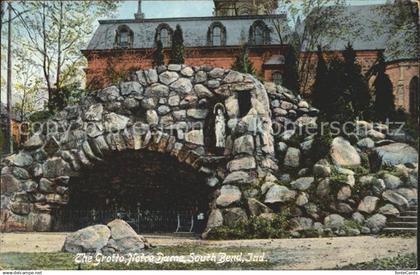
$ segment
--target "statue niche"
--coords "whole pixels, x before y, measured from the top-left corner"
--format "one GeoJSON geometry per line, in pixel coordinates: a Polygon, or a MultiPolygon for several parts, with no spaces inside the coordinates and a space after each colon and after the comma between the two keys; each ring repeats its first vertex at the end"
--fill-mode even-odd
{"type": "Polygon", "coordinates": [[[204,142],[209,152],[218,155],[223,155],[226,144],[226,111],[224,105],[221,103],[216,101],[211,104],[209,109],[214,111],[207,116],[204,127],[204,142]]]}

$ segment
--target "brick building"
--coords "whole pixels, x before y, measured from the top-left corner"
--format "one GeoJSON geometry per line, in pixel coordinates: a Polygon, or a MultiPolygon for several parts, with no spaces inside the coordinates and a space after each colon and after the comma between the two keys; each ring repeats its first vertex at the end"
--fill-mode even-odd
{"type": "MultiPolygon", "coordinates": [[[[214,16],[208,17],[161,18],[145,19],[141,9],[141,1],[139,1],[139,9],[133,19],[115,20],[99,20],[99,26],[87,47],[82,51],[88,62],[86,73],[88,86],[98,87],[115,82],[131,71],[152,66],[152,56],[157,40],[161,40],[164,47],[165,62],[168,62],[171,43],[171,35],[179,23],[183,31],[185,50],[185,63],[193,65],[209,65],[226,68],[230,68],[243,43],[248,43],[250,58],[260,77],[266,80],[281,83],[284,66],[284,57],[289,45],[281,43],[276,31],[277,25],[287,26],[287,14],[273,14],[277,1],[243,0],[226,1],[214,0],[215,7],[214,16]]],[[[327,57],[339,55],[349,40],[351,41],[364,72],[368,71],[375,62],[379,51],[384,51],[388,61],[387,72],[392,80],[397,106],[416,114],[418,105],[418,67],[417,56],[405,50],[416,45],[398,45],[398,41],[394,41],[400,48],[395,55],[387,47],[393,41],[402,37],[391,37],[386,31],[380,35],[373,35],[375,26],[387,27],[383,22],[383,16],[379,11],[382,5],[370,5],[368,6],[347,6],[345,13],[355,18],[355,22],[365,27],[358,39],[345,38],[326,44],[325,53],[327,57]]],[[[310,55],[310,71],[315,72],[316,56],[313,52],[304,52],[300,58],[310,55]]],[[[312,77],[310,76],[304,87],[310,87],[312,77]]],[[[282,28],[289,32],[288,28],[282,28]]]]}

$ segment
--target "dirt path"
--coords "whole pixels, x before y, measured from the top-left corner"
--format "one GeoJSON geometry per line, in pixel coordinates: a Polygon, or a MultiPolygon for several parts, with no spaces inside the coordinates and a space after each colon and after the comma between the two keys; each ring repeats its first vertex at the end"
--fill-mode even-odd
{"type": "MultiPolygon", "coordinates": [[[[209,241],[201,240],[193,238],[174,237],[173,235],[145,235],[151,243],[157,246],[196,245],[202,245],[214,248],[221,248],[219,252],[223,252],[223,247],[232,247],[240,249],[245,247],[262,249],[267,252],[268,258],[276,263],[276,269],[307,269],[332,268],[349,264],[370,261],[376,258],[392,257],[400,254],[416,252],[416,238],[378,238],[370,236],[332,238],[325,238],[258,240],[209,241]]],[[[65,238],[66,233],[9,233],[5,234],[0,234],[0,253],[9,252],[56,252],[60,250],[65,238]]]]}

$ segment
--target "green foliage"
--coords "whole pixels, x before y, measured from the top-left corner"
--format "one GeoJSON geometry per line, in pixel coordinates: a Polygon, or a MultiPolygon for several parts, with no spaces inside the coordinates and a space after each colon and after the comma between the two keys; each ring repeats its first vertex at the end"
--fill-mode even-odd
{"type": "Polygon", "coordinates": [[[415,253],[408,253],[410,254],[399,255],[395,257],[389,258],[375,259],[372,261],[362,263],[352,264],[344,266],[339,269],[348,270],[394,270],[417,269],[417,257],[415,253]]]}
{"type": "Polygon", "coordinates": [[[331,132],[329,127],[324,127],[323,130],[321,129],[322,119],[322,117],[318,123],[318,130],[316,135],[315,135],[313,143],[308,154],[314,163],[328,155],[331,145],[333,137],[332,138],[331,132]]]}
{"type": "Polygon", "coordinates": [[[298,67],[298,63],[297,54],[295,48],[291,45],[285,57],[285,62],[284,67],[285,69],[283,75],[283,81],[282,85],[288,89],[294,92],[298,92],[299,90],[299,82],[298,67]]]}
{"type": "Polygon", "coordinates": [[[231,68],[236,71],[244,73],[248,73],[254,75],[256,74],[255,69],[253,64],[249,58],[248,55],[248,48],[247,44],[243,44],[240,50],[239,54],[236,58],[235,62],[233,63],[231,68]]]}
{"type": "Polygon", "coordinates": [[[184,46],[183,33],[181,28],[180,25],[177,25],[172,38],[172,44],[171,48],[170,63],[172,64],[184,64],[184,46]]]}
{"type": "Polygon", "coordinates": [[[153,54],[153,66],[157,66],[164,65],[164,61],[163,46],[161,41],[159,39],[156,44],[156,48],[153,54]]]}
{"type": "Polygon", "coordinates": [[[290,212],[286,209],[275,215],[273,221],[262,217],[251,216],[248,220],[238,222],[235,226],[230,227],[226,226],[222,226],[211,229],[208,235],[208,239],[218,240],[231,239],[247,239],[270,238],[285,238],[289,236],[289,220],[291,217],[290,212]]]}
{"type": "Polygon", "coordinates": [[[41,122],[46,120],[52,116],[54,114],[48,110],[45,110],[41,111],[35,112],[30,115],[29,120],[32,122],[41,122]]]}
{"type": "Polygon", "coordinates": [[[66,86],[62,86],[60,90],[52,94],[52,96],[50,99],[49,103],[49,107],[50,111],[54,111],[52,112],[63,110],[66,106],[78,103],[81,98],[87,93],[86,91],[78,88],[80,84],[76,83],[66,86]]]}
{"type": "Polygon", "coordinates": [[[369,89],[367,80],[364,75],[363,76],[361,66],[357,62],[356,58],[356,54],[351,44],[349,42],[343,53],[344,61],[344,93],[349,95],[351,99],[352,106],[354,111],[354,115],[360,118],[365,118],[365,114],[368,110],[370,101],[369,89]]]}
{"type": "Polygon", "coordinates": [[[328,68],[322,52],[322,47],[318,46],[317,56],[318,58],[316,70],[315,82],[314,82],[311,95],[313,106],[321,110],[327,110],[328,96],[329,98],[328,91],[328,68]]]}
{"type": "Polygon", "coordinates": [[[378,59],[374,69],[376,76],[373,85],[374,89],[374,93],[376,97],[374,106],[376,118],[380,120],[380,121],[384,121],[388,118],[392,117],[395,112],[395,106],[393,90],[393,86],[391,81],[389,77],[386,73],[386,66],[384,56],[381,51],[378,55],[378,59]]]}

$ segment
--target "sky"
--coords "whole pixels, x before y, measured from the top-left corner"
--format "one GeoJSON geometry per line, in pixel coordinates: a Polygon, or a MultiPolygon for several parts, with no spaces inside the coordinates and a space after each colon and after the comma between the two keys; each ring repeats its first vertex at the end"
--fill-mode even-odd
{"type": "MultiPolygon", "coordinates": [[[[213,12],[213,0],[186,0],[182,1],[174,0],[161,1],[157,0],[143,0],[142,3],[143,12],[146,18],[159,18],[172,17],[195,16],[211,16],[213,12]]],[[[129,1],[120,1],[122,2],[115,17],[119,19],[130,19],[134,17],[134,14],[137,10],[137,0],[131,0],[129,1]]],[[[387,0],[349,0],[349,4],[355,5],[376,4],[384,3],[387,0]]]]}

